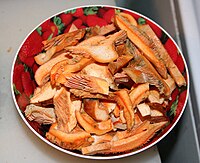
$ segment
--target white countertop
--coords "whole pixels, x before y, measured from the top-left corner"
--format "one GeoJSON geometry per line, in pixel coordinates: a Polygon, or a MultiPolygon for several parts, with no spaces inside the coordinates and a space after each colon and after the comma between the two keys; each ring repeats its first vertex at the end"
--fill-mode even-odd
{"type": "MultiPolygon", "coordinates": [[[[75,0],[67,2],[67,0],[61,0],[57,1],[53,0],[36,0],[32,1],[20,0],[0,0],[0,14],[1,18],[0,25],[0,92],[0,163],[14,163],[18,162],[22,163],[29,162],[35,162],[39,163],[44,162],[53,163],[57,162],[61,163],[74,162],[78,163],[79,162],[94,162],[94,160],[88,160],[74,157],[59,151],[51,147],[38,138],[25,124],[19,115],[14,105],[10,89],[10,75],[12,63],[17,50],[23,40],[30,31],[42,21],[54,14],[71,7],[89,4],[104,4],[115,5],[114,1],[110,0],[106,0],[98,1],[99,0],[87,1],[75,0]]],[[[137,155],[121,159],[109,161],[117,163],[122,162],[153,163],[160,163],[160,157],[156,147],[153,147],[137,155]]]]}

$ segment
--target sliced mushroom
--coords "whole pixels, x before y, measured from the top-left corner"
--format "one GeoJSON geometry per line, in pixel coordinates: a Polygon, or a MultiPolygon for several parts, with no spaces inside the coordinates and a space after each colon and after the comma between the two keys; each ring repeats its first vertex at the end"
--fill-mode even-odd
{"type": "Polygon", "coordinates": [[[137,26],[133,25],[125,18],[119,14],[118,13],[115,17],[115,23],[121,30],[125,30],[127,33],[128,37],[143,53],[146,58],[151,62],[162,77],[166,79],[167,77],[167,71],[165,66],[163,62],[157,58],[154,52],[150,47],[150,46],[152,42],[151,40],[146,33],[139,29],[137,26]]]}
{"type": "Polygon", "coordinates": [[[54,108],[48,108],[37,106],[33,104],[29,104],[31,105],[26,106],[25,115],[30,121],[35,121],[39,123],[40,124],[51,124],[56,122],[56,117],[54,112],[54,108]]]}
{"type": "Polygon", "coordinates": [[[139,28],[145,32],[152,40],[154,44],[154,50],[157,50],[158,54],[157,57],[159,57],[163,62],[167,68],[170,74],[173,78],[179,87],[183,85],[186,85],[186,82],[183,76],[171,58],[168,53],[159,39],[149,25],[146,24],[139,27],[139,28]]]}
{"type": "Polygon", "coordinates": [[[110,142],[111,141],[113,137],[112,133],[106,133],[106,134],[98,136],[97,135],[93,135],[91,136],[94,140],[92,144],[92,145],[97,144],[108,142],[110,142]]]}
{"type": "Polygon", "coordinates": [[[80,39],[84,36],[85,32],[85,30],[83,29],[78,29],[80,30],[73,31],[73,33],[71,29],[71,32],[60,35],[57,36],[49,40],[45,41],[43,41],[44,45],[44,49],[46,52],[40,54],[34,57],[35,61],[40,65],[41,65],[45,63],[50,60],[55,53],[62,51],[65,47],[69,46],[76,45],[80,39]]]}
{"type": "Polygon", "coordinates": [[[71,31],[71,32],[60,35],[57,36],[49,40],[43,41],[44,47],[44,51],[45,49],[46,53],[42,53],[34,57],[35,61],[40,65],[44,64],[45,63],[51,59],[54,54],[58,52],[63,50],[65,47],[70,46],[76,45],[81,38],[83,38],[83,37],[85,33],[85,29],[78,29],[80,30],[71,31]]]}
{"type": "Polygon", "coordinates": [[[126,19],[126,21],[135,26],[139,25],[137,23],[137,22],[134,17],[129,14],[122,12],[120,12],[119,15],[126,19]]]}
{"type": "Polygon", "coordinates": [[[53,143],[54,143],[61,147],[65,149],[78,150],[79,150],[83,147],[91,145],[93,141],[93,137],[92,139],[91,136],[88,132],[83,131],[80,127],[76,126],[76,127],[72,132],[68,133],[64,132],[59,130],[58,127],[57,123],[53,124],[52,124],[49,131],[46,134],[47,139],[53,143]]]}
{"type": "Polygon", "coordinates": [[[167,98],[170,94],[170,89],[169,87],[163,79],[157,72],[150,62],[146,59],[134,45],[129,42],[127,42],[127,46],[129,47],[130,51],[134,56],[134,60],[130,61],[128,67],[124,68],[123,69],[130,78],[136,83],[149,83],[150,85],[154,85],[158,88],[162,95],[163,92],[167,98]]]}
{"type": "Polygon", "coordinates": [[[92,64],[89,64],[85,67],[83,68],[81,72],[86,75],[88,75],[104,79],[105,80],[108,82],[111,89],[117,89],[117,87],[115,83],[114,84],[114,80],[112,76],[112,75],[108,69],[108,66],[104,64],[90,63],[92,64]]]}
{"type": "Polygon", "coordinates": [[[41,86],[48,82],[50,78],[50,72],[52,67],[57,63],[64,60],[68,59],[68,55],[67,53],[63,53],[45,63],[39,67],[35,73],[35,80],[38,85],[41,86]]]}
{"type": "Polygon", "coordinates": [[[63,87],[61,89],[57,91],[53,99],[55,108],[55,112],[57,117],[58,129],[64,132],[69,132],[73,130],[77,124],[76,115],[75,117],[75,112],[76,110],[80,110],[81,106],[81,101],[72,102],[70,98],[70,92],[68,91],[63,87]]]}
{"type": "MultiPolygon", "coordinates": [[[[113,138],[113,141],[115,141],[127,138],[134,135],[138,134],[144,131],[149,127],[150,123],[150,121],[145,120],[143,121],[139,121],[141,122],[137,124],[139,125],[135,125],[130,131],[124,130],[126,131],[117,131],[113,138]]],[[[138,117],[136,113],[135,115],[137,117],[138,117]]]]}
{"type": "Polygon", "coordinates": [[[99,153],[107,154],[111,153],[115,153],[124,152],[131,150],[136,149],[136,148],[141,146],[148,142],[148,140],[152,138],[158,130],[162,129],[165,125],[166,125],[167,121],[163,122],[157,123],[147,125],[147,127],[143,129],[140,133],[135,134],[129,137],[115,141],[113,141],[111,148],[108,150],[106,150],[98,152],[99,153]]]}
{"type": "Polygon", "coordinates": [[[166,115],[166,111],[163,107],[163,104],[155,103],[149,103],[148,105],[150,106],[151,110],[151,116],[149,120],[152,122],[150,123],[157,123],[165,121],[168,121],[169,123],[169,119],[166,115]]]}
{"type": "Polygon", "coordinates": [[[85,147],[84,147],[81,149],[82,153],[82,154],[89,155],[93,155],[99,153],[100,153],[105,150],[109,150],[111,147],[111,142],[106,142],[104,143],[96,144],[85,147]]]}
{"type": "Polygon", "coordinates": [[[86,66],[91,63],[95,61],[91,58],[86,58],[84,57],[82,58],[78,61],[77,62],[77,63],[70,64],[68,59],[67,61],[67,59],[59,62],[52,67],[50,74],[51,84],[55,85],[53,84],[57,83],[55,84],[60,84],[58,79],[59,77],[62,73],[66,74],[69,73],[73,73],[77,72],[81,70],[86,66]]]}
{"type": "Polygon", "coordinates": [[[116,84],[127,83],[131,80],[129,76],[124,72],[122,70],[122,73],[116,73],[114,76],[114,80],[116,84]]]}
{"type": "Polygon", "coordinates": [[[103,121],[108,120],[109,116],[109,114],[108,110],[102,107],[100,107],[100,104],[98,99],[84,99],[83,101],[84,107],[84,111],[89,115],[95,120],[99,121],[103,121]]]}
{"type": "Polygon", "coordinates": [[[99,26],[91,27],[87,28],[87,32],[85,36],[86,39],[91,37],[99,35],[100,36],[102,36],[110,33],[116,30],[116,26],[115,28],[114,24],[110,24],[100,27],[99,26]]]}
{"type": "Polygon", "coordinates": [[[164,98],[161,98],[159,92],[155,90],[150,90],[149,93],[148,100],[152,103],[157,103],[162,104],[164,102],[164,98]]]}
{"type": "Polygon", "coordinates": [[[119,106],[123,111],[124,115],[125,120],[126,118],[127,128],[129,130],[131,130],[132,126],[133,128],[134,122],[134,113],[133,106],[128,93],[125,89],[122,89],[122,90],[115,92],[116,96],[116,100],[119,106]]]}
{"type": "Polygon", "coordinates": [[[133,88],[129,94],[133,107],[134,108],[141,102],[147,98],[149,94],[149,84],[147,83],[143,84],[141,84],[134,88],[133,88]]]}
{"type": "Polygon", "coordinates": [[[168,74],[168,78],[164,80],[170,89],[170,95],[176,87],[175,80],[169,75],[168,74]]]}
{"type": "Polygon", "coordinates": [[[102,135],[112,130],[113,129],[111,120],[110,119],[106,121],[103,121],[98,123],[92,119],[89,115],[85,113],[81,113],[78,111],[76,111],[76,117],[78,122],[84,129],[86,131],[90,133],[93,133],[97,135],[102,135]]]}
{"type": "Polygon", "coordinates": [[[114,46],[116,42],[120,42],[125,40],[126,38],[126,31],[125,33],[122,29],[121,31],[117,32],[116,33],[111,35],[105,39],[100,42],[99,44],[95,45],[76,46],[67,47],[66,50],[71,52],[74,53],[84,53],[88,54],[96,61],[102,63],[108,63],[112,61],[113,61],[118,58],[118,55],[116,51],[114,46]]]}
{"type": "Polygon", "coordinates": [[[139,111],[143,118],[144,117],[152,115],[151,114],[151,110],[149,106],[150,105],[145,104],[147,103],[142,103],[138,105],[137,106],[137,107],[139,111]]]}
{"type": "Polygon", "coordinates": [[[117,104],[113,111],[113,113],[115,117],[119,117],[120,115],[120,108],[117,104]]]}
{"type": "Polygon", "coordinates": [[[30,99],[30,103],[38,103],[42,102],[47,101],[53,98],[56,93],[56,88],[53,88],[50,83],[51,82],[47,82],[47,83],[40,87],[37,87],[32,98],[30,99]]]}
{"type": "Polygon", "coordinates": [[[115,117],[114,114],[111,114],[110,116],[113,124],[114,130],[115,131],[118,129],[122,130],[126,130],[127,128],[127,126],[125,118],[123,117],[125,121],[124,123],[121,119],[121,117],[115,117]]]}
{"type": "Polygon", "coordinates": [[[101,78],[96,77],[87,75],[83,75],[75,74],[67,78],[67,81],[63,83],[65,87],[72,89],[77,89],[86,91],[92,93],[98,93],[106,95],[110,94],[109,93],[109,85],[107,81],[101,78]]]}
{"type": "Polygon", "coordinates": [[[123,53],[121,54],[120,55],[117,59],[118,60],[109,63],[108,66],[108,67],[112,74],[114,74],[120,70],[126,65],[127,65],[128,62],[132,59],[133,59],[134,56],[131,54],[130,53],[126,46],[123,45],[124,49],[123,48],[123,53]]]}
{"type": "Polygon", "coordinates": [[[152,109],[151,112],[151,116],[153,117],[164,116],[162,112],[161,111],[152,109]]]}
{"type": "Polygon", "coordinates": [[[117,53],[120,55],[117,59],[116,61],[111,62],[108,64],[108,68],[113,75],[119,71],[126,65],[127,65],[130,60],[133,59],[134,56],[129,52],[129,50],[125,44],[125,43],[119,46],[121,48],[117,48],[118,46],[116,48],[116,50],[120,51],[117,53]]]}
{"type": "Polygon", "coordinates": [[[106,95],[98,93],[91,93],[83,90],[75,89],[70,89],[70,92],[77,97],[82,98],[90,98],[101,99],[105,100],[114,101],[114,94],[110,92],[108,93],[110,94],[106,95]]]}
{"type": "Polygon", "coordinates": [[[116,102],[115,102],[108,100],[100,100],[100,108],[103,108],[107,110],[110,115],[111,111],[112,113],[113,111],[117,105],[116,102]]]}

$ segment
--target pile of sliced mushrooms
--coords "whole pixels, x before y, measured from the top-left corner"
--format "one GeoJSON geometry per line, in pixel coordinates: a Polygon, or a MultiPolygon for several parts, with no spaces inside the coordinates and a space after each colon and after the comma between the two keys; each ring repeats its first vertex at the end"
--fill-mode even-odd
{"type": "Polygon", "coordinates": [[[165,109],[169,102],[171,94],[176,87],[180,87],[186,85],[186,81],[172,60],[161,42],[148,24],[143,25],[139,25],[135,19],[128,14],[123,13],[119,13],[114,16],[113,23],[103,27],[92,27],[85,29],[79,29],[73,28],[67,33],[58,36],[44,42],[44,52],[38,54],[35,58],[36,63],[40,65],[35,74],[35,80],[38,86],[35,90],[33,96],[30,100],[30,104],[26,107],[25,116],[31,121],[35,121],[40,124],[51,125],[50,129],[45,135],[48,140],[64,149],[80,151],[84,155],[107,154],[113,154],[122,153],[137,149],[144,145],[159,131],[165,128],[169,121],[165,109]]]}

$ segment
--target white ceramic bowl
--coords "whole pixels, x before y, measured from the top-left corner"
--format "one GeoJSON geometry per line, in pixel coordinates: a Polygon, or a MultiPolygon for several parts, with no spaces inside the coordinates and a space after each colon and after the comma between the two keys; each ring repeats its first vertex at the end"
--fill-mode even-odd
{"type": "MultiPolygon", "coordinates": [[[[56,149],[68,154],[79,157],[91,159],[97,159],[101,160],[121,158],[133,155],[143,151],[155,145],[167,135],[174,127],[177,123],[181,117],[184,111],[187,102],[189,91],[189,77],[187,65],[183,55],[180,49],[172,38],[164,29],[147,17],[134,11],[123,8],[112,6],[106,6],[108,5],[102,6],[82,6],[74,8],[68,9],[54,15],[50,17],[45,20],[31,31],[24,40],[20,46],[17,52],[13,62],[11,76],[11,88],[13,99],[19,114],[25,123],[32,132],[40,138],[40,139],[56,149]],[[22,105],[21,103],[19,107],[19,97],[23,94],[24,90],[20,88],[20,84],[16,85],[21,91],[21,95],[16,95],[17,91],[13,87],[13,83],[19,80],[14,77],[14,73],[15,69],[20,70],[20,68],[16,69],[16,65],[22,64],[22,65],[26,64],[26,68],[30,71],[34,70],[35,63],[32,62],[30,58],[26,60],[23,56],[19,56],[20,51],[23,45],[26,41],[28,37],[37,29],[43,38],[51,37],[46,31],[48,31],[51,29],[48,29],[41,31],[40,26],[46,22],[50,21],[55,24],[60,28],[60,34],[64,32],[72,22],[72,20],[67,26],[62,24],[63,23],[60,18],[61,13],[67,13],[67,11],[73,13],[78,8],[82,8],[85,12],[86,17],[89,14],[94,14],[99,16],[105,20],[106,18],[102,16],[99,9],[107,11],[113,9],[117,10],[121,12],[126,12],[130,14],[137,20],[141,21],[145,20],[146,23],[150,25],[159,38],[160,37],[165,45],[166,41],[162,36],[165,35],[165,39],[168,38],[173,46],[176,47],[179,52],[177,58],[182,61],[182,65],[178,65],[180,61],[175,62],[178,66],[182,66],[183,72],[182,72],[186,77],[187,83],[187,87],[185,87],[184,99],[180,102],[183,104],[179,108],[179,113],[172,116],[171,123],[168,127],[164,129],[162,133],[154,137],[149,143],[142,147],[136,150],[131,151],[127,153],[118,154],[112,155],[104,155],[106,156],[100,155],[88,156],[83,154],[68,150],[62,148],[54,144],[49,141],[43,136],[38,131],[38,125],[28,122],[23,113],[24,108],[20,107],[22,105]],[[44,36],[42,35],[46,32],[44,36]]],[[[87,22],[77,25],[78,27],[82,28],[88,25],[87,22]]],[[[73,15],[73,21],[81,18],[73,15]]],[[[54,31],[52,31],[55,35],[59,33],[54,29],[54,31]]],[[[180,96],[181,92],[180,92],[174,97],[180,96]]],[[[17,77],[20,78],[21,74],[17,74],[17,77]]],[[[174,54],[170,54],[173,59],[174,54]]],[[[86,20],[82,20],[83,22],[86,20]]],[[[171,99],[174,100],[176,99],[171,99]]]]}

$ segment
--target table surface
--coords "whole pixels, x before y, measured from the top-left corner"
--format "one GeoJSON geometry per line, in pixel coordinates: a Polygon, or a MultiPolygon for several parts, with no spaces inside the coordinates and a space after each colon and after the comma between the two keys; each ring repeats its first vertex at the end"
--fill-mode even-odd
{"type": "MultiPolygon", "coordinates": [[[[0,13],[1,17],[0,30],[0,101],[0,163],[11,163],[18,162],[22,163],[29,162],[45,162],[52,163],[57,162],[62,163],[73,162],[95,162],[92,160],[88,160],[74,157],[59,151],[51,147],[38,138],[25,124],[19,115],[16,109],[12,98],[10,86],[10,76],[12,64],[15,54],[22,41],[23,41],[27,34],[41,22],[50,16],[68,8],[88,4],[104,4],[115,5],[115,2],[111,0],[104,0],[100,1],[96,0],[90,1],[84,1],[78,0],[70,1],[62,0],[58,1],[50,0],[37,0],[33,1],[17,0],[19,1],[11,0],[2,0],[0,3],[0,13]]],[[[157,148],[155,146],[139,154],[125,158],[116,160],[111,160],[108,162],[115,162],[115,163],[124,161],[129,162],[146,163],[144,162],[153,163],[160,163],[161,161],[157,148]]]]}

